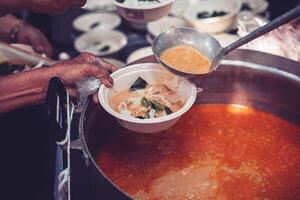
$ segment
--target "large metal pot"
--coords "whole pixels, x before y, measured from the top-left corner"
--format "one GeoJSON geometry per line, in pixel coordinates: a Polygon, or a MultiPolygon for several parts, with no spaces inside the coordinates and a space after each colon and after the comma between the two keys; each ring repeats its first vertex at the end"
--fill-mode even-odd
{"type": "MultiPolygon", "coordinates": [[[[245,105],[265,111],[279,116],[300,125],[300,64],[296,62],[280,57],[258,52],[246,50],[235,50],[223,63],[216,72],[204,77],[196,78],[195,81],[198,87],[202,87],[204,90],[197,99],[196,104],[204,103],[208,104],[212,103],[237,104],[245,105]]],[[[107,136],[112,134],[122,129],[115,120],[100,107],[90,103],[87,106],[81,117],[79,130],[85,152],[87,173],[85,173],[85,179],[90,183],[89,196],[90,199],[130,199],[130,197],[120,190],[109,180],[105,176],[96,164],[94,160],[96,152],[101,146],[109,141],[107,136]]],[[[138,62],[155,62],[153,57],[147,57],[138,62]]],[[[76,198],[80,199],[79,196],[72,197],[76,198]]]]}

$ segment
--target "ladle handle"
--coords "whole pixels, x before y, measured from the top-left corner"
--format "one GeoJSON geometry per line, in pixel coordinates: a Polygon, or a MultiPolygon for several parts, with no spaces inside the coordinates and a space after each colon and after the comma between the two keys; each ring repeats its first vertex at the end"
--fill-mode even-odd
{"type": "Polygon", "coordinates": [[[274,20],[261,27],[250,33],[244,37],[241,38],[235,42],[230,45],[226,47],[222,50],[223,55],[225,55],[232,51],[233,50],[257,38],[289,22],[298,17],[300,17],[300,5],[296,6],[296,7],[282,15],[278,17],[274,20]]]}

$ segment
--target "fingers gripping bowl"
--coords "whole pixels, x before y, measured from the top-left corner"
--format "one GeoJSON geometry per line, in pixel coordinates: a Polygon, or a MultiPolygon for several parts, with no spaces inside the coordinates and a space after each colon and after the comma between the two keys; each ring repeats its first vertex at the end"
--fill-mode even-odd
{"type": "Polygon", "coordinates": [[[119,123],[125,128],[135,132],[142,133],[155,133],[169,128],[174,125],[181,116],[191,108],[195,101],[197,94],[197,90],[195,84],[191,82],[187,79],[182,77],[177,76],[168,72],[161,67],[161,65],[154,63],[145,63],[128,66],[115,72],[111,75],[114,80],[114,88],[107,88],[101,84],[98,94],[99,99],[100,103],[105,110],[116,118],[119,123]],[[132,84],[139,78],[137,77],[141,77],[150,84],[163,84],[177,92],[177,95],[183,98],[183,106],[177,111],[168,115],[157,118],[141,119],[133,117],[134,116],[123,115],[113,109],[109,103],[111,98],[113,98],[116,93],[129,89],[132,84]]]}

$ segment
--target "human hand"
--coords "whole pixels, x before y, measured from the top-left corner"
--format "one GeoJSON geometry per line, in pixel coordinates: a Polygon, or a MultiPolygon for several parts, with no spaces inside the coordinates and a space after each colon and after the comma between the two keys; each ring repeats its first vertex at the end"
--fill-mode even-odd
{"type": "Polygon", "coordinates": [[[25,24],[21,24],[19,25],[18,26],[18,31],[16,35],[16,42],[18,43],[27,44],[31,46],[35,52],[43,54],[44,52],[50,59],[52,55],[52,47],[44,35],[41,31],[29,25],[25,24]]]}
{"type": "Polygon", "coordinates": [[[24,7],[28,10],[39,13],[54,14],[60,14],[64,12],[71,7],[78,6],[83,6],[86,2],[86,0],[22,0],[24,7]]]}
{"type": "MultiPolygon", "coordinates": [[[[71,60],[60,62],[49,68],[54,74],[54,75],[61,79],[65,86],[70,96],[75,97],[79,95],[76,89],[76,83],[91,77],[96,77],[94,78],[100,79],[101,83],[108,87],[113,87],[113,80],[109,74],[117,70],[118,68],[106,61],[102,59],[98,58],[93,55],[89,53],[84,53],[77,57],[71,60]]],[[[97,103],[98,99],[97,94],[93,94],[93,102],[97,103]]]]}

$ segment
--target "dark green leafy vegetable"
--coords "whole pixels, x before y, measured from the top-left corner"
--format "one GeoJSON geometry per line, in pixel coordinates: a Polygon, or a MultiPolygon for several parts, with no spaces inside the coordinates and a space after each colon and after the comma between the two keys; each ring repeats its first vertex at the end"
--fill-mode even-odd
{"type": "Polygon", "coordinates": [[[106,45],[100,49],[99,50],[100,52],[104,52],[109,50],[110,48],[110,46],[106,45]]]}
{"type": "Polygon", "coordinates": [[[130,91],[134,91],[144,89],[146,88],[148,84],[145,80],[140,77],[138,77],[138,78],[131,86],[129,90],[130,91]]]}
{"type": "Polygon", "coordinates": [[[141,100],[141,105],[146,108],[149,108],[150,104],[146,98],[144,96],[141,100]]]}
{"type": "Polygon", "coordinates": [[[241,11],[251,11],[252,10],[249,4],[247,3],[243,3],[241,7],[241,11]]]}
{"type": "Polygon", "coordinates": [[[153,109],[157,111],[163,111],[165,108],[165,106],[161,104],[154,100],[149,101],[150,104],[153,109]]]}
{"type": "Polygon", "coordinates": [[[212,13],[206,12],[200,12],[197,14],[197,18],[199,19],[203,19],[213,17],[218,17],[223,16],[229,13],[225,12],[226,11],[213,11],[212,13]]]}
{"type": "Polygon", "coordinates": [[[169,115],[173,113],[173,112],[169,107],[165,106],[164,109],[167,115],[169,115]]]}
{"type": "Polygon", "coordinates": [[[90,29],[94,29],[95,28],[101,24],[100,22],[94,22],[94,23],[90,25],[90,29]]]}

